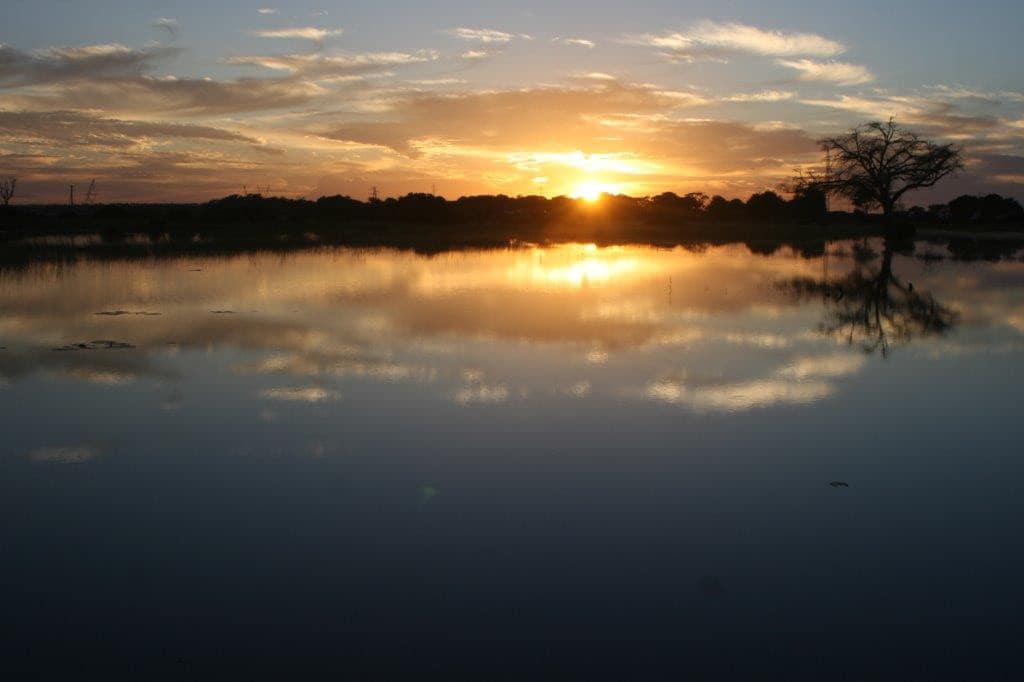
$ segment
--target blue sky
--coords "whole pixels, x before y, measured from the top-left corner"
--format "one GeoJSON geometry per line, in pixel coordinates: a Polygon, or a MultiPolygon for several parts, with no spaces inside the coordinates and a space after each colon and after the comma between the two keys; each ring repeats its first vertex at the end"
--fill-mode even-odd
{"type": "Polygon", "coordinates": [[[816,162],[814,139],[864,121],[892,116],[925,134],[962,143],[970,159],[966,173],[920,200],[967,191],[991,190],[1021,196],[1024,183],[1024,79],[1019,68],[1024,7],[1017,3],[863,2],[857,5],[828,2],[636,2],[620,5],[579,2],[408,2],[348,3],[48,1],[11,0],[0,38],[0,173],[19,175],[25,198],[45,200],[69,182],[98,178],[107,199],[200,199],[259,184],[291,197],[340,192],[361,196],[375,184],[391,195],[434,186],[447,195],[482,192],[572,194],[584,186],[636,194],[698,190],[738,197],[779,184],[793,168],[816,162]]]}

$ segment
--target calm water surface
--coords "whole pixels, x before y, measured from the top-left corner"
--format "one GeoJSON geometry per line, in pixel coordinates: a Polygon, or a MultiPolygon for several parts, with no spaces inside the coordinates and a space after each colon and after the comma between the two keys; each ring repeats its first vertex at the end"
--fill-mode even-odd
{"type": "Polygon", "coordinates": [[[173,676],[247,664],[387,672],[419,660],[427,671],[454,663],[488,671],[480,679],[601,666],[618,650],[641,677],[679,655],[683,671],[922,675],[957,670],[995,676],[1012,669],[1024,589],[1021,402],[1024,397],[1024,263],[931,260],[935,246],[895,255],[876,242],[872,254],[853,244],[830,244],[827,255],[808,258],[786,250],[759,256],[740,244],[698,251],[577,245],[423,255],[401,251],[326,249],[294,253],[44,265],[0,271],[0,594],[5,660],[30,665],[41,676],[139,667],[173,676]]]}

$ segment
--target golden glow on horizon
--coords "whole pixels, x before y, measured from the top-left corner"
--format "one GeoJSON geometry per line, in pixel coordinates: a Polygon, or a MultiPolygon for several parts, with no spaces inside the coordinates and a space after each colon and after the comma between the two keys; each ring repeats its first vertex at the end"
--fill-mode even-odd
{"type": "Polygon", "coordinates": [[[571,195],[574,198],[581,199],[589,203],[595,203],[605,194],[618,194],[620,186],[595,180],[586,180],[577,184],[574,188],[571,195]]]}

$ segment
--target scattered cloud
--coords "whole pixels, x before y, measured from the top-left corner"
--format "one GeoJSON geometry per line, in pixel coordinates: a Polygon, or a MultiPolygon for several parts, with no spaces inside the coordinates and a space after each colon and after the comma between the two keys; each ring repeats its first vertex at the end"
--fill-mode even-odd
{"type": "Polygon", "coordinates": [[[590,49],[596,47],[596,43],[592,40],[581,38],[565,38],[557,37],[552,41],[554,42],[570,46],[584,47],[590,49]]]}
{"type": "Polygon", "coordinates": [[[341,35],[344,29],[327,29],[316,27],[292,27],[288,28],[265,30],[257,30],[252,33],[258,37],[274,39],[297,39],[321,42],[330,37],[341,35]]]}
{"type": "Polygon", "coordinates": [[[81,46],[52,47],[30,52],[21,51],[8,45],[0,44],[0,87],[8,88],[55,83],[71,80],[104,78],[144,73],[152,69],[162,60],[178,54],[178,49],[164,46],[143,48],[131,48],[116,43],[81,46]]]}
{"type": "Polygon", "coordinates": [[[278,13],[279,9],[266,7],[257,9],[257,12],[262,15],[274,15],[278,13]]]}
{"type": "Polygon", "coordinates": [[[80,149],[111,148],[123,148],[141,144],[146,140],[172,138],[259,144],[254,138],[214,127],[190,124],[146,121],[129,121],[100,117],[92,114],[66,111],[16,112],[0,110],[0,136],[9,143],[53,145],[65,145],[80,149]]]}
{"type": "Polygon", "coordinates": [[[739,93],[722,97],[721,101],[725,102],[742,103],[752,103],[757,102],[766,103],[790,101],[796,98],[796,93],[791,91],[769,90],[749,93],[739,93]]]}
{"type": "Polygon", "coordinates": [[[307,80],[292,78],[253,78],[220,81],[196,78],[160,78],[148,76],[68,81],[59,88],[31,91],[7,96],[4,100],[15,108],[38,110],[85,110],[106,112],[111,115],[210,116],[249,112],[271,111],[305,104],[327,92],[323,87],[307,80]]]}
{"type": "Polygon", "coordinates": [[[776,61],[781,66],[797,70],[799,74],[798,78],[804,81],[827,82],[842,86],[861,85],[872,81],[876,78],[871,71],[862,65],[836,61],[828,61],[822,62],[809,59],[785,60],[776,61]]]}
{"type": "Polygon", "coordinates": [[[513,34],[492,29],[459,27],[451,30],[451,34],[463,40],[487,44],[502,44],[511,42],[516,36],[513,34]]]}
{"type": "Polygon", "coordinates": [[[795,57],[799,56],[832,57],[843,53],[848,48],[842,43],[816,34],[806,33],[789,33],[773,30],[767,30],[736,22],[724,23],[703,20],[685,31],[627,36],[624,42],[656,48],[676,58],[687,59],[721,56],[742,53],[774,57],[795,57]]]}
{"type": "Polygon", "coordinates": [[[436,51],[427,50],[414,53],[392,52],[362,53],[342,53],[326,54],[318,52],[280,55],[254,56],[239,56],[228,58],[227,63],[234,65],[257,66],[277,71],[284,71],[309,77],[324,77],[360,74],[402,66],[423,63],[436,60],[439,56],[436,51]]]}

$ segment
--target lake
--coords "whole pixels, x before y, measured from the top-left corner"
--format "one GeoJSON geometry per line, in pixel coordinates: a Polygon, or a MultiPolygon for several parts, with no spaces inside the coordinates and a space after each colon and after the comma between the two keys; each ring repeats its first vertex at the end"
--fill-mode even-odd
{"type": "Polygon", "coordinates": [[[50,262],[0,269],[0,519],[0,597],[4,660],[30,665],[40,677],[68,679],[85,671],[145,670],[147,677],[267,670],[360,672],[361,678],[461,670],[489,679],[556,671],[600,673],[621,664],[642,680],[660,672],[746,675],[926,678],[957,671],[980,680],[1012,675],[1024,599],[1023,403],[1024,261],[962,261],[935,243],[893,247],[877,242],[830,242],[824,254],[728,245],[689,249],[574,244],[425,254],[395,250],[330,248],[201,257],[50,262]]]}

